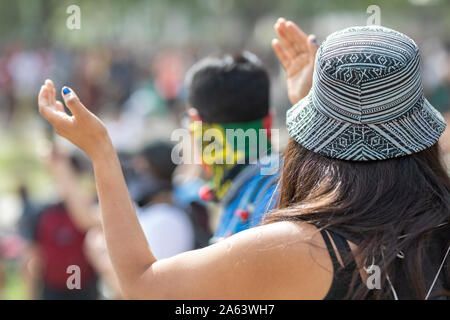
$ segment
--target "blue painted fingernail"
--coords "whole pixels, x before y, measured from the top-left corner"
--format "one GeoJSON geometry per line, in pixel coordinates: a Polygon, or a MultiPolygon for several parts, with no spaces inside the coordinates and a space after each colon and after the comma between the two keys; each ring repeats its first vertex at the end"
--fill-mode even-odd
{"type": "Polygon", "coordinates": [[[70,93],[70,89],[66,87],[64,87],[63,90],[63,94],[66,95],[70,93]]]}
{"type": "Polygon", "coordinates": [[[312,41],[314,44],[317,44],[317,42],[316,38],[313,38],[312,41]]]}

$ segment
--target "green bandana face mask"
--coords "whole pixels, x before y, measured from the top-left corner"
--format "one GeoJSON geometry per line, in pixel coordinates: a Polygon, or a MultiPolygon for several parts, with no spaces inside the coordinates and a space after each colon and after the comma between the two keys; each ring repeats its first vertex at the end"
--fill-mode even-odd
{"type": "Polygon", "coordinates": [[[191,128],[196,145],[201,147],[202,161],[206,169],[212,176],[210,183],[211,190],[214,190],[216,198],[221,199],[228,190],[231,185],[233,179],[246,165],[254,163],[261,157],[270,154],[271,147],[270,142],[270,127],[267,123],[267,119],[260,119],[251,122],[214,124],[199,121],[191,123],[191,128]]]}

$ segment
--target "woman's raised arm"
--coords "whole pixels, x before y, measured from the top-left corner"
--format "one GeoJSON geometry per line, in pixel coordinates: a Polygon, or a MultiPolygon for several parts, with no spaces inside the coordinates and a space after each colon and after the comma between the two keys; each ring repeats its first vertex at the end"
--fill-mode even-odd
{"type": "Polygon", "coordinates": [[[150,250],[137,218],[134,206],[128,192],[117,155],[113,147],[106,129],[101,121],[82,104],[76,94],[70,89],[65,86],[61,92],[66,105],[73,115],[70,117],[64,110],[63,104],[56,100],[56,91],[52,80],[46,80],[40,91],[38,101],[40,113],[50,122],[58,134],[72,142],[86,153],[91,160],[93,164],[97,190],[102,213],[102,221],[109,252],[112,261],[122,287],[125,291],[127,286],[141,276],[145,269],[152,265],[156,260],[150,250]]]}
{"type": "Polygon", "coordinates": [[[157,261],[151,251],[137,218],[134,206],[127,189],[118,158],[104,125],[97,117],[84,107],[73,90],[64,87],[62,93],[65,102],[73,115],[66,114],[62,103],[56,100],[56,92],[52,82],[48,79],[39,94],[39,111],[53,126],[56,132],[84,150],[93,162],[97,191],[101,207],[103,227],[109,254],[125,298],[149,299],[180,299],[299,298],[320,298],[315,291],[301,290],[302,286],[311,287],[311,281],[323,280],[326,269],[315,268],[317,259],[310,259],[310,241],[306,239],[312,235],[311,227],[300,227],[291,223],[277,223],[248,230],[235,235],[209,247],[184,253],[170,258],[157,261]]]}

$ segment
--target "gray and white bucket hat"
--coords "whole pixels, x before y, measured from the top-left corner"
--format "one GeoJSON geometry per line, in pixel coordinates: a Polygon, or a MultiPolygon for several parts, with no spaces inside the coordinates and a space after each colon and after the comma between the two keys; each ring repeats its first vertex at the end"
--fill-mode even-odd
{"type": "Polygon", "coordinates": [[[380,26],[350,27],[332,34],[321,44],[316,56],[312,88],[307,96],[288,110],[286,123],[290,136],[305,148],[332,158],[360,161],[389,159],[416,153],[436,143],[446,127],[443,117],[424,97],[422,85],[419,50],[414,41],[402,33],[380,26]]]}

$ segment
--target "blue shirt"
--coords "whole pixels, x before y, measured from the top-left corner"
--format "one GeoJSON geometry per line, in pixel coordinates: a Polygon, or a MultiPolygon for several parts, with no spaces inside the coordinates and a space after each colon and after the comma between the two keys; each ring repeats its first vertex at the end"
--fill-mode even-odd
{"type": "Polygon", "coordinates": [[[279,155],[270,156],[270,168],[260,163],[265,161],[262,159],[257,165],[251,165],[245,169],[233,180],[232,186],[222,201],[222,211],[219,224],[210,242],[213,243],[220,239],[250,228],[259,225],[264,215],[270,211],[274,207],[277,197],[277,190],[276,188],[279,176],[279,155]]]}

